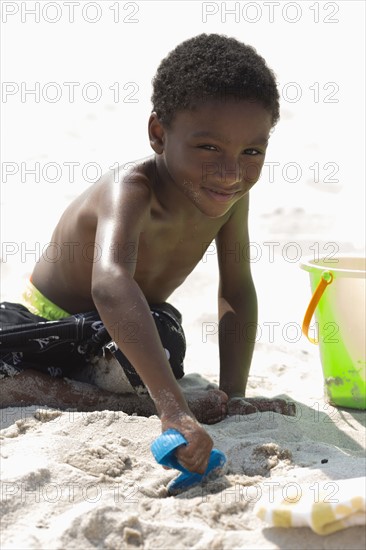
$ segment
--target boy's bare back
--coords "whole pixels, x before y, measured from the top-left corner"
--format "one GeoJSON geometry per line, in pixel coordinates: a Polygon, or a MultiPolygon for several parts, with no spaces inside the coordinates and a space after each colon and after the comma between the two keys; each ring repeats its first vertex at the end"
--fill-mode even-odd
{"type": "Polygon", "coordinates": [[[177,203],[176,211],[167,210],[161,202],[159,184],[154,156],[134,163],[127,173],[121,166],[120,173],[124,175],[116,182],[114,173],[108,172],[95,184],[74,200],[64,212],[55,229],[50,243],[35,267],[31,280],[37,288],[52,301],[68,312],[74,313],[96,309],[91,294],[93,269],[97,263],[112,259],[118,264],[122,263],[127,266],[149,303],[154,304],[165,302],[170,295],[185,279],[197,264],[223,224],[228,220],[229,213],[218,219],[210,219],[199,211],[186,213],[177,203]],[[121,232],[106,251],[96,236],[98,225],[104,227],[106,232],[116,226],[116,217],[127,216],[128,232],[121,232]]]}

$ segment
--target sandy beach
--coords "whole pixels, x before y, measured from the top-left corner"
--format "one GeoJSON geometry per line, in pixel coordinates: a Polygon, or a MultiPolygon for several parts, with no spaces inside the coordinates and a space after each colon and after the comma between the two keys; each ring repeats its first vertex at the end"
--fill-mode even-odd
{"type": "MultiPolygon", "coordinates": [[[[312,485],[314,494],[323,487],[331,500],[340,497],[337,481],[365,476],[365,411],[332,407],[324,399],[320,351],[301,335],[301,322],[311,295],[308,274],[299,268],[301,258],[342,253],[364,255],[364,122],[364,85],[354,86],[353,67],[364,67],[363,2],[334,2],[334,15],[319,3],[318,24],[308,2],[302,2],[301,17],[291,25],[286,19],[295,18],[295,11],[279,11],[272,24],[261,1],[262,17],[250,24],[255,11],[243,11],[243,1],[238,22],[215,11],[219,4],[187,2],[132,2],[129,8],[120,3],[120,26],[112,20],[117,13],[111,2],[101,2],[101,19],[94,26],[75,12],[75,24],[68,22],[65,13],[54,26],[46,22],[22,24],[20,11],[3,23],[3,81],[44,85],[56,80],[64,92],[63,82],[98,82],[103,92],[100,102],[89,102],[80,94],[75,101],[21,101],[20,91],[8,96],[2,107],[3,133],[8,138],[2,148],[3,178],[1,199],[2,275],[1,300],[15,301],[43,246],[50,240],[54,224],[67,204],[88,185],[95,166],[86,171],[87,163],[96,163],[104,173],[108,168],[150,154],[145,125],[149,114],[150,81],[161,58],[179,42],[201,32],[220,32],[253,44],[275,69],[282,86],[282,119],[274,132],[260,182],[251,193],[250,214],[251,251],[252,268],[259,304],[259,318],[255,350],[248,386],[248,396],[280,397],[296,403],[296,417],[267,412],[228,418],[207,428],[216,448],[224,452],[228,459],[222,476],[172,498],[165,488],[177,473],[156,464],[149,447],[161,430],[157,416],[146,418],[114,411],[74,412],[36,406],[1,409],[1,546],[2,550],[39,549],[223,549],[365,549],[365,526],[350,527],[323,537],[306,527],[292,528],[271,527],[253,513],[257,501],[312,485]],[[111,88],[118,80],[121,94],[135,92],[139,102],[114,101],[111,88]],[[292,81],[301,87],[301,100],[290,101],[283,87],[292,81]],[[168,27],[155,38],[151,21],[172,21],[168,27]],[[20,53],[16,46],[22,34],[27,48],[20,53]],[[39,162],[40,177],[26,173],[39,162]],[[74,179],[65,168],[76,161],[74,179]],[[146,44],[142,54],[130,45],[146,44]],[[332,91],[336,104],[323,100],[332,91]],[[339,40],[339,35],[354,39],[354,44],[339,40]],[[332,25],[323,22],[326,17],[340,20],[332,25]],[[134,25],[122,20],[127,17],[138,19],[134,25]],[[55,178],[56,163],[61,170],[59,179],[55,178]],[[340,67],[339,59],[353,59],[340,67]]],[[[169,300],[181,311],[188,345],[183,388],[217,387],[219,371],[217,332],[217,257],[211,246],[193,273],[169,300]]],[[[94,375],[99,386],[118,388],[118,367],[94,375]]],[[[286,86],[288,94],[299,88],[286,86]]]]}
{"type": "MultiPolygon", "coordinates": [[[[323,397],[323,379],[318,349],[290,330],[284,339],[282,332],[286,323],[300,324],[303,307],[310,294],[307,275],[295,265],[278,260],[263,267],[267,274],[272,270],[277,289],[269,303],[262,299],[261,316],[261,336],[257,341],[247,396],[283,397],[296,403],[297,413],[294,418],[268,412],[232,417],[207,428],[217,448],[226,453],[228,462],[223,475],[202,487],[196,487],[176,497],[168,496],[166,486],[176,475],[176,471],[165,471],[155,462],[149,446],[160,433],[160,420],[155,416],[147,418],[111,411],[87,412],[81,413],[36,407],[10,408],[1,411],[2,549],[118,548],[187,548],[208,549],[257,548],[320,549],[363,548],[365,543],[365,527],[352,527],[325,537],[315,534],[307,527],[292,529],[270,527],[253,514],[254,504],[261,498],[281,492],[284,497],[291,488],[299,491],[310,482],[315,492],[326,483],[327,496],[337,499],[337,480],[363,476],[365,469],[365,411],[338,409],[327,404],[323,397]],[[286,281],[296,279],[295,290],[299,300],[284,300],[286,281]],[[271,334],[268,329],[271,323],[279,331],[271,334]]],[[[173,303],[182,310],[188,342],[186,376],[181,383],[186,388],[208,388],[218,383],[218,350],[214,328],[216,316],[215,306],[216,280],[208,262],[200,264],[187,283],[189,293],[182,287],[176,294],[173,303]]],[[[114,387],[119,373],[113,371],[98,379],[104,388],[114,387]]],[[[258,278],[258,294],[265,295],[266,282],[258,278]]]]}
{"type": "MultiPolygon", "coordinates": [[[[202,487],[196,487],[176,497],[167,496],[166,485],[177,473],[164,470],[155,462],[149,449],[151,442],[160,434],[160,423],[157,417],[144,418],[111,411],[81,413],[32,407],[1,410],[2,430],[2,548],[16,549],[41,548],[47,549],[76,548],[195,548],[204,549],[261,548],[362,549],[365,542],[365,527],[354,527],[323,537],[306,528],[287,529],[269,527],[253,514],[253,508],[258,499],[281,491],[284,498],[291,488],[300,491],[303,484],[311,483],[315,493],[326,481],[327,496],[337,499],[337,480],[362,476],[365,470],[364,412],[352,410],[339,410],[324,403],[318,358],[302,346],[290,347],[262,344],[256,354],[247,394],[285,397],[297,403],[297,417],[288,417],[275,413],[260,413],[252,415],[232,417],[207,428],[217,448],[225,452],[228,460],[224,475],[202,487]]],[[[189,374],[184,385],[204,387],[215,380],[215,376],[189,374]]]]}

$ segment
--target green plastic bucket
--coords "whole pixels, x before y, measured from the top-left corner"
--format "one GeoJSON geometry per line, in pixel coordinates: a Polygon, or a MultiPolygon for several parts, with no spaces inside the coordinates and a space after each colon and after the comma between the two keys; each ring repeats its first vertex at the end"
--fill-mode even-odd
{"type": "Polygon", "coordinates": [[[366,283],[366,257],[339,256],[331,258],[324,257],[317,260],[304,260],[300,263],[300,267],[309,272],[311,289],[313,294],[305,315],[302,328],[305,335],[312,343],[319,343],[320,354],[323,372],[325,399],[334,406],[362,409],[366,409],[366,345],[365,341],[366,327],[366,301],[365,297],[366,283]],[[316,319],[315,330],[309,326],[314,312],[316,319]],[[314,339],[309,333],[314,331],[319,334],[314,339]]]}

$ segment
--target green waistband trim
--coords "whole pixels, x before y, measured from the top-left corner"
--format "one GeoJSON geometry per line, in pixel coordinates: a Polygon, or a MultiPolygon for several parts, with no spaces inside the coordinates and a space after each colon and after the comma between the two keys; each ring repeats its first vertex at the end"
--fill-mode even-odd
{"type": "Polygon", "coordinates": [[[47,298],[34,286],[30,280],[28,280],[24,291],[22,295],[22,303],[31,313],[45,318],[48,320],[58,320],[70,316],[71,314],[67,312],[52,302],[47,298]]]}

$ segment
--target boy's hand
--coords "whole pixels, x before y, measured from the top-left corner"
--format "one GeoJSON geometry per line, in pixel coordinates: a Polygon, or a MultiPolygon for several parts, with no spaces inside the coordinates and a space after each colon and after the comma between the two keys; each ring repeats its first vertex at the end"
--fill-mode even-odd
{"type": "Polygon", "coordinates": [[[257,407],[249,402],[243,397],[234,397],[228,400],[228,416],[242,415],[246,415],[251,414],[258,412],[257,407]]]}
{"type": "Polygon", "coordinates": [[[296,407],[295,403],[278,398],[272,399],[261,397],[256,398],[234,397],[228,401],[228,415],[232,416],[235,415],[246,415],[258,412],[272,411],[283,415],[292,416],[296,416],[296,407]]]}
{"type": "Polygon", "coordinates": [[[191,416],[186,413],[182,413],[173,417],[161,417],[162,427],[162,431],[173,428],[180,432],[185,438],[189,444],[183,445],[177,449],[175,455],[180,463],[189,471],[201,474],[205,472],[213,445],[212,439],[199,423],[191,416]]]}
{"type": "Polygon", "coordinates": [[[205,424],[214,424],[223,420],[227,415],[227,409],[228,397],[226,393],[220,390],[213,389],[211,390],[190,390],[184,394],[190,410],[198,422],[205,424]]]}

